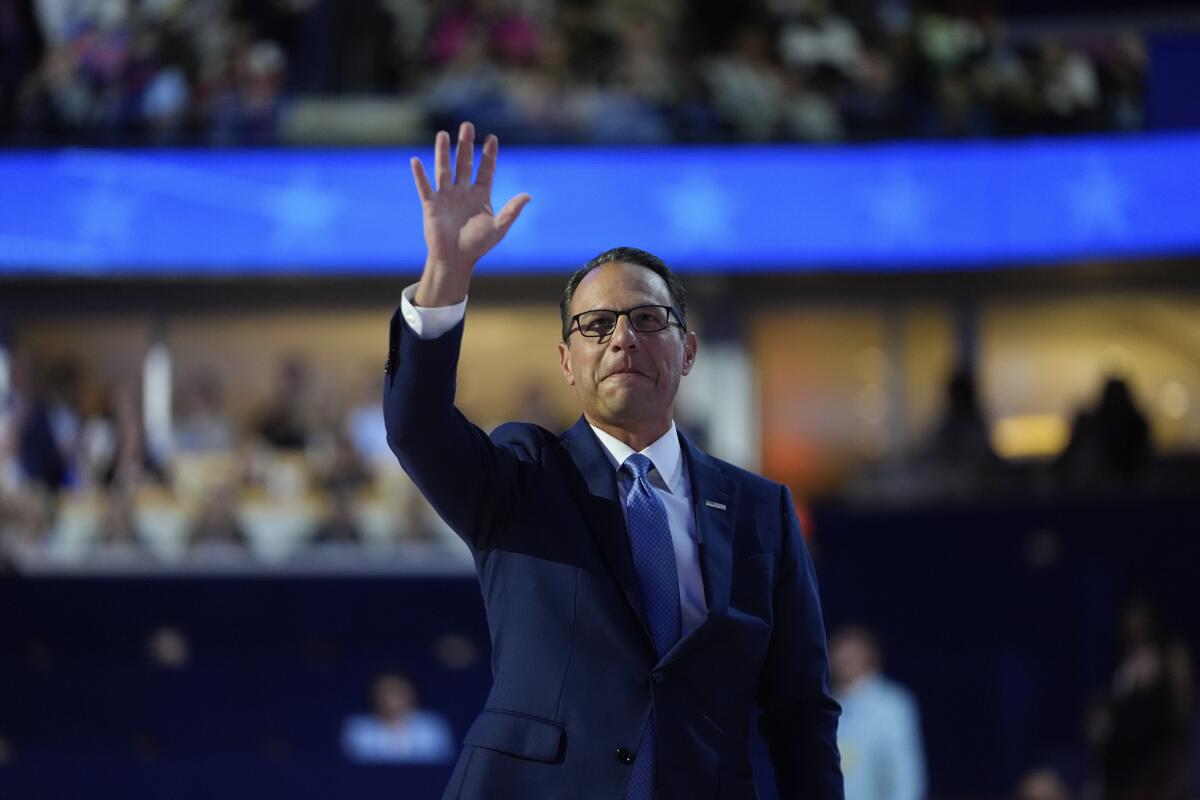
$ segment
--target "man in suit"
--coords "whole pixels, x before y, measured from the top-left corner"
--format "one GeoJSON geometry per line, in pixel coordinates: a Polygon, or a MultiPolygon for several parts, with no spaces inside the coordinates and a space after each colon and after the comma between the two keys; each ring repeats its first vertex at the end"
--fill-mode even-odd
{"type": "Polygon", "coordinates": [[[489,135],[473,183],[474,127],[462,124],[452,173],[449,134],[440,131],[435,142],[435,189],[417,158],[411,164],[422,204],[428,256],[420,282],[406,289],[391,325],[384,405],[389,444],[418,487],[474,553],[492,638],[494,683],[485,707],[468,732],[444,798],[715,799],[756,798],[747,745],[755,704],[783,799],[842,800],[842,783],[836,741],[838,707],[829,694],[826,644],[814,573],[787,489],[701,452],[676,430],[671,416],[678,385],[693,365],[699,342],[687,328],[684,289],[665,264],[645,251],[621,247],[599,256],[571,277],[562,302],[561,368],[583,407],[581,420],[562,436],[531,424],[508,423],[487,436],[454,407],[455,376],[470,276],[477,261],[503,237],[531,198],[522,193],[494,214],[489,201],[499,142],[489,135]]]}

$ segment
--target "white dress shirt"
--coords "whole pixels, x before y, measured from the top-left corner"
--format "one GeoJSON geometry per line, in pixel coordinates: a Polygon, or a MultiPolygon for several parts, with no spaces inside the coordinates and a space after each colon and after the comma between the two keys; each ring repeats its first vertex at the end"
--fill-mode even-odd
{"type": "MultiPolygon", "coordinates": [[[[697,543],[697,531],[688,472],[676,428],[673,422],[670,429],[661,437],[640,452],[655,465],[649,474],[649,481],[665,506],[675,554],[681,605],[681,633],[686,634],[702,621],[707,611],[697,543]]],[[[452,306],[430,308],[416,306],[413,300],[418,283],[403,290],[401,297],[401,313],[409,327],[422,339],[437,338],[456,326],[465,316],[466,299],[452,306]]],[[[627,445],[596,427],[591,426],[617,474],[617,483],[624,509],[633,478],[619,469],[625,460],[635,452],[627,445]]]]}

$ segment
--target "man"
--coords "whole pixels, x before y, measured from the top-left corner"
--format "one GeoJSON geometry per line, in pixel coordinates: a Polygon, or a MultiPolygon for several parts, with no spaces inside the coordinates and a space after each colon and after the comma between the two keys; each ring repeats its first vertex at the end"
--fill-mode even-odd
{"type": "Polygon", "coordinates": [[[846,800],[920,800],[926,796],[926,776],[917,704],[908,690],[882,676],[879,647],[872,632],[860,627],[846,627],[831,638],[830,651],[835,697],[843,709],[838,732],[839,749],[842,754],[846,800]]]}
{"type": "Polygon", "coordinates": [[[344,753],[351,760],[364,763],[446,763],[454,756],[455,746],[450,726],[438,713],[418,707],[416,691],[408,677],[398,673],[388,672],[376,677],[371,686],[372,713],[350,716],[343,725],[342,744],[344,753]]]}
{"type": "Polygon", "coordinates": [[[679,383],[695,362],[698,340],[687,328],[684,289],[662,262],[645,252],[624,247],[601,255],[571,278],[562,302],[561,371],[578,396],[584,417],[562,436],[530,424],[506,424],[488,436],[454,409],[455,375],[469,280],[476,262],[504,236],[531,198],[519,194],[494,215],[489,200],[499,144],[493,135],[485,141],[478,176],[472,184],[474,129],[462,124],[453,174],[448,133],[438,133],[435,146],[435,190],[418,159],[411,163],[423,210],[428,257],[419,283],[406,289],[392,325],[384,403],[389,444],[418,487],[474,553],[492,636],[494,684],[485,708],[470,729],[444,798],[727,799],[757,797],[747,750],[753,706],[757,702],[782,797],[827,800],[843,797],[835,736],[838,707],[829,694],[826,643],[813,570],[787,489],[702,453],[676,431],[671,415],[679,383]]]}

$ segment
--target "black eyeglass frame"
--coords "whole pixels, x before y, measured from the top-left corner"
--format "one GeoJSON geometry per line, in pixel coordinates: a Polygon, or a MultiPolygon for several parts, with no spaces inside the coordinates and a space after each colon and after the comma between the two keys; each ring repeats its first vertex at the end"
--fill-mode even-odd
{"type": "Polygon", "coordinates": [[[571,317],[564,338],[564,342],[568,340],[571,334],[576,331],[586,338],[597,339],[603,339],[612,335],[615,330],[621,316],[626,316],[634,330],[640,333],[656,333],[673,326],[677,327],[686,332],[687,327],[678,311],[673,306],[656,304],[645,304],[623,310],[597,308],[584,311],[571,317]],[[667,322],[663,327],[650,330],[640,330],[633,321],[632,312],[648,308],[664,309],[667,313],[667,322]],[[585,332],[579,323],[580,317],[596,312],[607,312],[615,315],[612,329],[605,333],[599,334],[590,334],[585,332]],[[675,321],[671,321],[672,316],[675,321]]]}

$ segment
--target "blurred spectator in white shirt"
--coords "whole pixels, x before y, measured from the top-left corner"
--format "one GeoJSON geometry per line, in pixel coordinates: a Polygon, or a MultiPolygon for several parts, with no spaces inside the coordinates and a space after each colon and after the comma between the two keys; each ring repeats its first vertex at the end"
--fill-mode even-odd
{"type": "Polygon", "coordinates": [[[415,689],[406,677],[397,673],[383,673],[372,684],[372,713],[348,717],[343,728],[342,741],[345,754],[351,760],[361,762],[424,763],[448,763],[457,753],[450,725],[437,713],[418,709],[415,689]]]}
{"type": "Polygon", "coordinates": [[[920,800],[926,794],[926,774],[917,705],[910,692],[884,677],[880,670],[880,654],[874,636],[864,628],[848,627],[835,634],[830,642],[830,659],[835,697],[842,707],[838,730],[838,742],[841,753],[846,800],[920,800]]]}
{"type": "Polygon", "coordinates": [[[223,407],[223,394],[221,384],[215,374],[207,373],[198,376],[180,393],[178,421],[174,428],[174,448],[176,452],[198,452],[231,451],[235,445],[234,425],[223,407]]]}

